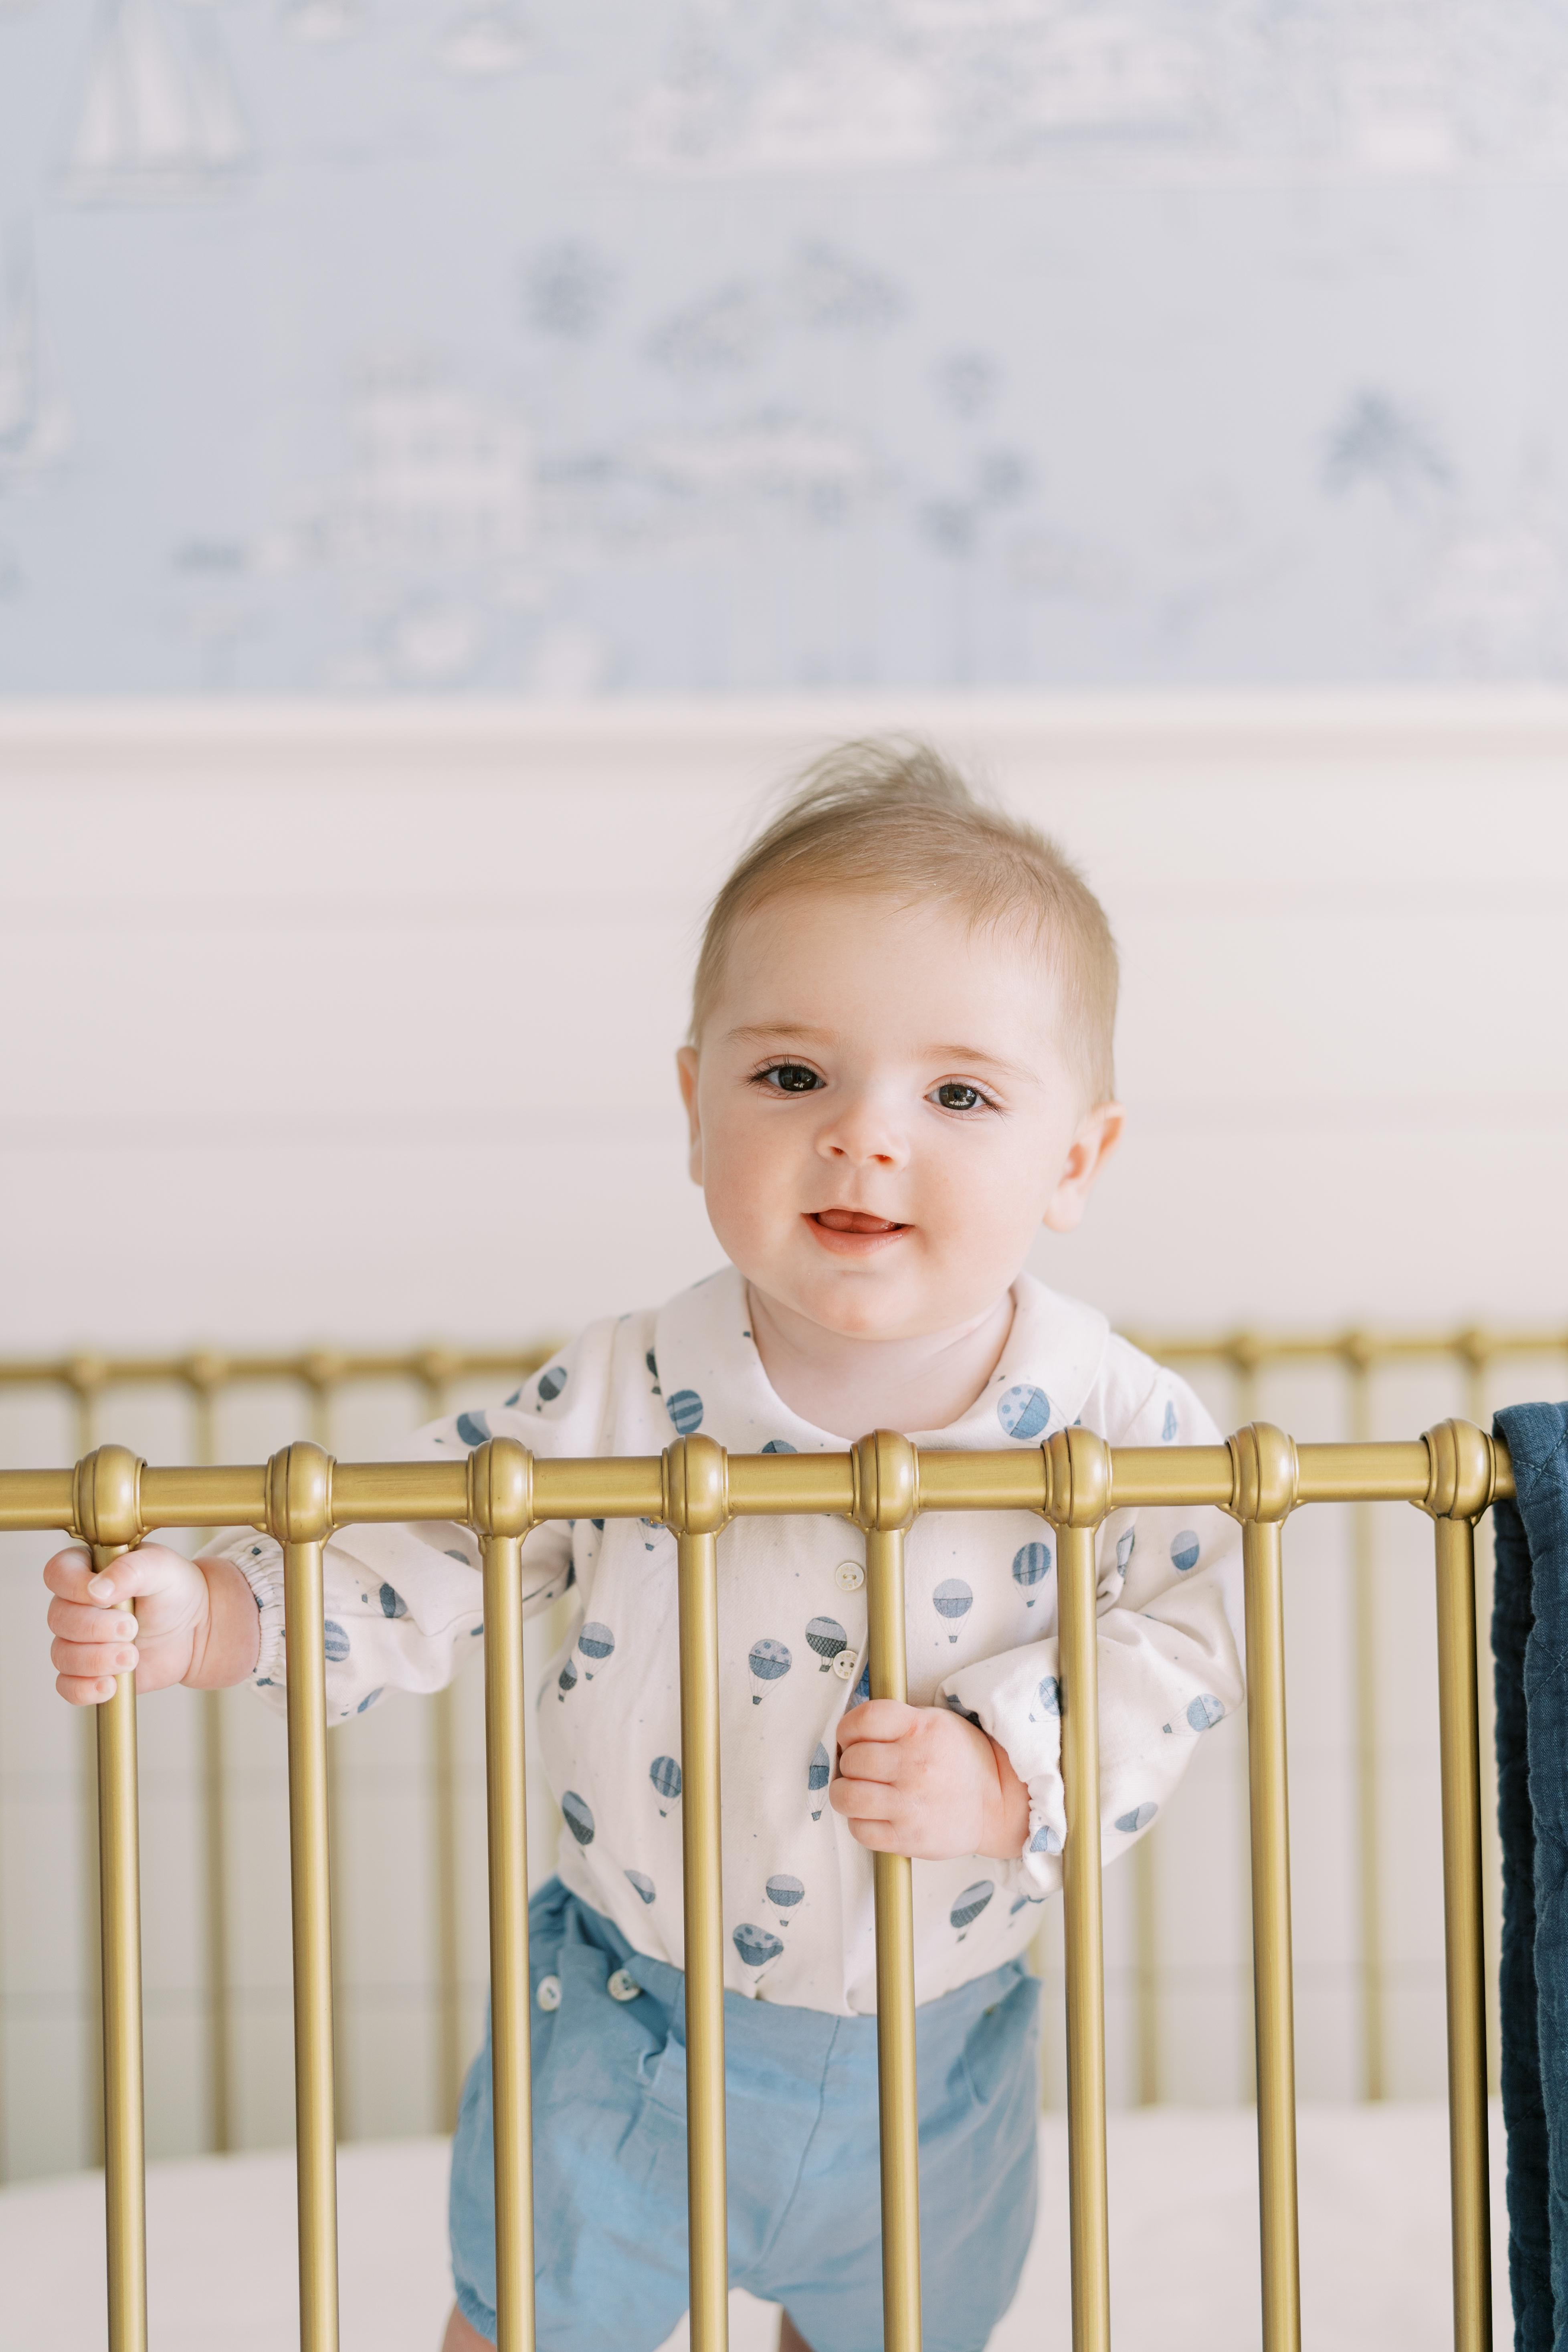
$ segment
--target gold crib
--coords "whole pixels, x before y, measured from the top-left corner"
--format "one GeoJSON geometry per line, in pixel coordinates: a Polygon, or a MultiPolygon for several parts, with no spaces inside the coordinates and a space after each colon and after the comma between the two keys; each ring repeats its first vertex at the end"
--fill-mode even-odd
{"type": "MultiPolygon", "coordinates": [[[[156,1469],[121,1446],[101,1445],[69,1470],[0,1472],[0,1530],[56,1530],[87,1542],[101,1565],[153,1530],[255,1524],[284,1548],[301,2352],[336,2352],[336,2203],[322,1549],[334,1528],[376,1521],[465,1520],[482,1549],[500,2343],[502,2352],[532,2352],[531,2195],[521,1541],[534,1524],[570,1517],[647,1517],[677,1537],[681,1664],[691,2334],[695,2352],[722,2352],[728,2332],[717,1616],[717,1541],[735,1517],[756,1514],[837,1514],[865,1533],[872,1695],[904,1696],[903,1535],[921,1511],[1035,1510],[1057,1528],[1067,1839],[1064,1853],[1072,2330],[1075,2352],[1108,2352],[1110,2345],[1097,1699],[1095,1531],[1112,1508],[1217,1505],[1243,1525],[1264,2347],[1298,2352],[1300,2321],[1282,1563],[1283,1524],[1295,1508],[1327,1502],[1414,1504],[1435,1520],[1455,2347],[1475,2352],[1491,2343],[1475,1538],[1478,1518],[1512,1486],[1507,1454],[1470,1423],[1450,1419],[1413,1442],[1300,1444],[1270,1423],[1251,1422],[1222,1446],[1114,1450],[1075,1428],[1028,1452],[919,1454],[904,1437],[878,1432],[838,1455],[731,1456],[701,1435],[678,1439],[660,1458],[537,1462],[515,1441],[489,1439],[462,1463],[348,1465],[301,1441],[258,1466],[156,1469]]],[[[146,2317],[135,1698],[130,1675],[97,1716],[110,2352],[145,2352],[146,2317]]],[[[889,2352],[917,2352],[921,2338],[915,2032],[910,1862],[874,1855],[881,2146],[885,2341],[889,2352]]]]}

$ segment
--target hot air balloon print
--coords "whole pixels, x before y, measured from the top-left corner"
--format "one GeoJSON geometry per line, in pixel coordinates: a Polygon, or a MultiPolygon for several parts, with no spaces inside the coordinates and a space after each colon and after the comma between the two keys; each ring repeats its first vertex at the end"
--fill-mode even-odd
{"type": "Polygon", "coordinates": [[[1214,1694],[1201,1694],[1191,1701],[1186,1710],[1186,1720],[1194,1731],[1201,1733],[1215,1727],[1223,1717],[1225,1711],[1223,1705],[1214,1694]]]}
{"type": "Polygon", "coordinates": [[[350,1641],[344,1628],[335,1621],[326,1620],[323,1628],[323,1643],[325,1658],[330,1663],[339,1663],[348,1656],[350,1650],[350,1641]]]}
{"type": "Polygon", "coordinates": [[[742,1923],[734,1929],[732,1939],[742,1963],[749,1968],[760,1969],[780,1955],[784,1948],[782,1940],[769,1929],[749,1923],[742,1923]]]}
{"type": "Polygon", "coordinates": [[[790,1650],[783,1642],[770,1637],[762,1637],[753,1643],[749,1654],[749,1665],[753,1684],[752,1705],[760,1705],[768,1686],[788,1674],[792,1663],[790,1650]]]}
{"type": "Polygon", "coordinates": [[[969,1927],[980,1916],[991,1901],[994,1893],[994,1884],[988,1879],[972,1885],[956,1896],[950,1909],[950,1923],[959,1933],[959,1940],[963,1940],[969,1927]]]}
{"type": "MultiPolygon", "coordinates": [[[[379,1602],[384,1616],[390,1620],[399,1620],[408,1616],[407,1603],[390,1583],[383,1581],[379,1590],[379,1602]]],[[[464,1555],[459,1554],[458,1558],[467,1562],[464,1555]]]]}
{"type": "Polygon", "coordinates": [[[828,1616],[816,1616],[808,1622],[805,1631],[808,1646],[821,1661],[820,1672],[826,1673],[830,1670],[831,1663],[847,1646],[847,1637],[845,1628],[837,1621],[828,1616]]]}
{"type": "Polygon", "coordinates": [[[557,1363],[545,1368],[539,1376],[537,1392],[541,1403],[552,1402],[562,1394],[567,1382],[568,1374],[565,1367],[557,1363]]]}
{"type": "Polygon", "coordinates": [[[595,1822],[591,1810],[585,1801],[575,1791],[569,1790],[561,1798],[561,1810],[569,1830],[579,1845],[585,1847],[592,1843],[595,1835],[595,1822]]]}
{"type": "MultiPolygon", "coordinates": [[[[967,1614],[973,1604],[973,1591],[962,1579],[951,1578],[938,1583],[932,1596],[933,1605],[939,1615],[952,1628],[967,1614]]],[[[956,1643],[959,1638],[957,1631],[950,1630],[948,1635],[950,1643],[956,1643]]]]}
{"type": "Polygon", "coordinates": [[[1026,1594],[1027,1606],[1033,1608],[1036,1597],[1033,1588],[1041,1582],[1050,1570],[1053,1563],[1050,1547],[1042,1541],[1032,1541],[1020,1548],[1012,1561],[1012,1575],[1015,1581],[1026,1594]]]}
{"type": "Polygon", "coordinates": [[[651,1905],[656,1897],[655,1882],[647,1874],[628,1867],[625,1872],[625,1875],[645,1906],[651,1905]]]}
{"type": "Polygon", "coordinates": [[[1037,1437],[1046,1430],[1051,1417],[1051,1406],[1046,1392],[1035,1385],[1020,1384],[1008,1388],[998,1401],[996,1411],[999,1423],[1006,1434],[1023,1443],[1037,1437]]]}
{"type": "MultiPolygon", "coordinates": [[[[818,1742],[808,1767],[807,1778],[808,1792],[817,1799],[827,1787],[831,1775],[831,1763],[826,1746],[818,1742]]],[[[820,1821],[823,1807],[818,1801],[813,1808],[812,1815],[813,1821],[820,1821]]]]}
{"type": "Polygon", "coordinates": [[[562,1668],[557,1679],[559,1702],[563,1704],[565,1696],[576,1686],[579,1678],[576,1666],[573,1659],[568,1657],[562,1668]]]}
{"type": "Polygon", "coordinates": [[[612,1654],[615,1648],[615,1636],[610,1628],[600,1622],[590,1621],[582,1627],[578,1638],[578,1647],[584,1658],[593,1662],[584,1668],[587,1680],[594,1679],[594,1667],[612,1654]]]}
{"type": "MultiPolygon", "coordinates": [[[[1036,1696],[1036,1703],[1041,1714],[1059,1716],[1061,1712],[1060,1684],[1056,1676],[1047,1675],[1039,1683],[1036,1696]]],[[[1037,1720],[1036,1708],[1032,1706],[1029,1717],[1030,1722],[1037,1720]]]]}
{"type": "Polygon", "coordinates": [[[1170,1553],[1173,1564],[1180,1573],[1187,1573],[1197,1564],[1201,1549],[1200,1538],[1194,1530],[1184,1529],[1177,1532],[1171,1542],[1170,1553]]]}
{"type": "Polygon", "coordinates": [[[805,1891],[804,1884],[799,1878],[788,1874],[776,1874],[766,1880],[765,1891],[767,1898],[782,1914],[782,1924],[788,1924],[791,1912],[803,1899],[805,1891]]]}
{"type": "Polygon", "coordinates": [[[1060,1853],[1062,1849],[1062,1839],[1057,1830],[1049,1823],[1042,1823],[1029,1842],[1028,1852],[1050,1855],[1060,1853]]]}
{"type": "Polygon", "coordinates": [[[703,1401],[697,1391],[689,1389],[678,1390],[667,1399],[667,1408],[671,1421],[679,1433],[683,1435],[693,1433],[700,1427],[703,1416],[703,1401]]]}
{"type": "Polygon", "coordinates": [[[457,1434],[465,1446],[475,1447],[486,1442],[490,1434],[486,1416],[481,1412],[472,1413],[465,1412],[458,1415],[456,1423],[457,1434]]]}
{"type": "Polygon", "coordinates": [[[657,1794],[661,1801],[659,1808],[661,1818],[667,1814],[668,1806],[679,1799],[682,1789],[682,1772],[679,1760],[668,1756],[659,1756],[654,1759],[649,1769],[649,1777],[657,1794]]]}
{"type": "Polygon", "coordinates": [[[1136,1834],[1147,1827],[1156,1816],[1159,1805],[1152,1801],[1144,1801],[1116,1819],[1115,1827],[1126,1834],[1136,1834]]]}

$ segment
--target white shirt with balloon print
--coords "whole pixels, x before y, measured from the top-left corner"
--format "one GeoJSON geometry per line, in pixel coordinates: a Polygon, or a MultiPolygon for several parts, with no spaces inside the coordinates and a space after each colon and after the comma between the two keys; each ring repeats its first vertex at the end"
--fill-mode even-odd
{"type": "MultiPolygon", "coordinates": [[[[838,1721],[868,1691],[863,1537],[844,1519],[824,1517],[742,1519],[719,1543],[726,1981],[737,1992],[842,2015],[875,2011],[871,1859],[827,1802],[838,1721]]],[[[540,1527],[522,1549],[527,1612],[571,1593],[573,1625],[537,1692],[542,1752],[563,1819],[560,1875],[649,1957],[682,1965],[681,1776],[675,1541],[657,1521],[581,1521],[540,1527]]],[[[1021,1951],[1060,1877],[1065,1822],[1060,1769],[1054,1530],[1026,1512],[923,1517],[906,1543],[910,1698],[959,1708],[1000,1740],[1030,1790],[1030,1842],[1020,1859],[917,1862],[913,1870],[918,1996],[930,2000],[1021,1951]]],[[[1108,1857],[1124,1850],[1156,1817],[1200,1741],[1243,1697],[1239,1530],[1216,1510],[1117,1512],[1099,1538],[1102,1833],[1108,1857]]],[[[400,1451],[440,1459],[504,1434],[547,1456],[646,1455],[700,1428],[733,1452],[843,1450],[845,1440],[805,1423],[773,1394],[751,1337],[742,1277],[729,1266],[657,1309],[596,1324],[504,1403],[434,1424],[400,1451]]],[[[1075,1421],[1117,1444],[1215,1443],[1215,1427],[1185,1383],[1110,1333],[1104,1317],[1023,1275],[1014,1286],[1015,1317],[999,1370],[971,1410],[947,1430],[912,1433],[922,1447],[1030,1446],[1075,1421]]],[[[345,1528],[326,1548],[327,1688],[331,1720],[364,1711],[389,1688],[430,1692],[451,1679],[482,1630],[477,1543],[465,1528],[447,1525],[345,1528]]],[[[258,1685],[282,1705],[281,1555],[268,1539],[247,1533],[222,1547],[247,1570],[263,1616],[258,1685]]]]}

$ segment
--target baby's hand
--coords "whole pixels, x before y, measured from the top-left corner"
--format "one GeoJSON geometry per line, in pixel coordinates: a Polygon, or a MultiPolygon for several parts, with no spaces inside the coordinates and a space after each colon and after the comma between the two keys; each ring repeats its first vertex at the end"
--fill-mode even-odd
{"type": "Polygon", "coordinates": [[[253,1664],[260,1641],[256,1610],[243,1575],[227,1561],[196,1562],[151,1541],[121,1556],[99,1575],[87,1550],[75,1545],[56,1554],[45,1566],[44,1580],[54,1597],[47,1612],[58,1694],[72,1704],[90,1706],[113,1696],[115,1676],[134,1668],[139,1694],[183,1683],[206,1687],[243,1679],[253,1664]],[[111,1605],[131,1599],[138,1604],[135,1617],[111,1605]]]}
{"type": "Polygon", "coordinates": [[[868,1848],[939,1861],[976,1853],[1005,1860],[1019,1856],[1026,1841],[1029,1810],[1026,1787],[1017,1777],[1004,1749],[968,1719],[945,1707],[919,1707],[888,1700],[870,1700],[849,1711],[838,1727],[839,1769],[828,1794],[834,1809],[848,1821],[853,1836],[868,1848]]]}

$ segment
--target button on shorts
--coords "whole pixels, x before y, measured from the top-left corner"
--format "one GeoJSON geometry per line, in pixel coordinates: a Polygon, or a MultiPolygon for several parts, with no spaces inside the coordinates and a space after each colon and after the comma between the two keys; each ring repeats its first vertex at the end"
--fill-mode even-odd
{"type": "MultiPolygon", "coordinates": [[[[550,1975],[561,1985],[558,2007],[531,2006],[537,2338],[542,2352],[654,2352],[688,2309],[684,1980],[681,1971],[632,1951],[616,1927],[552,1879],[530,1904],[531,1993],[550,1975]],[[608,1979],[623,1968],[645,1990],[633,2000],[612,1998],[608,1979]]],[[[814,2352],[881,2352],[882,2327],[876,2021],[762,2002],[725,1993],[730,2283],[786,2307],[814,2352]]],[[[1014,1960],[917,2010],[924,2344],[928,2352],[980,2352],[1015,2295],[1037,2213],[1038,1983],[1014,1960]]],[[[472,2326],[496,2338],[491,2084],[489,2034],[466,2082],[453,2151],[449,2226],[458,2303],[472,2326]]]]}

